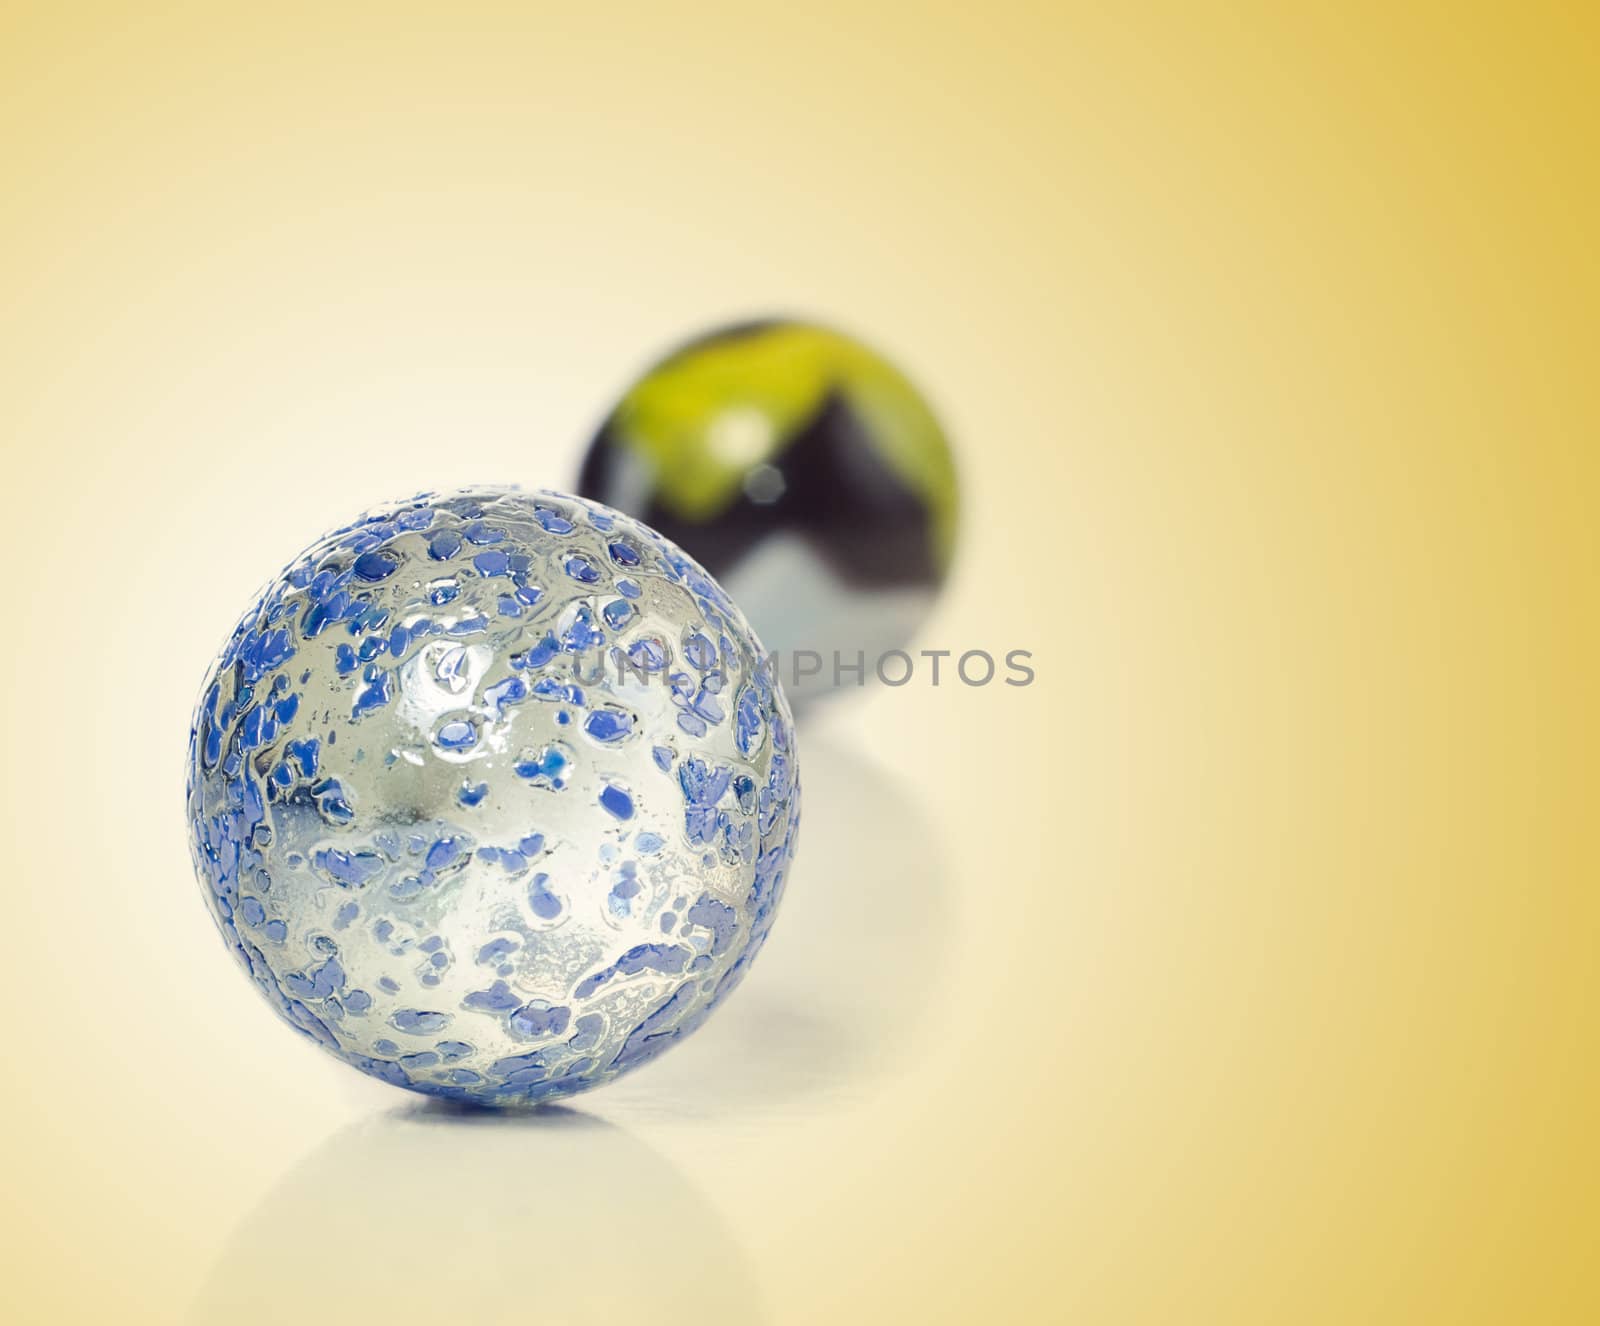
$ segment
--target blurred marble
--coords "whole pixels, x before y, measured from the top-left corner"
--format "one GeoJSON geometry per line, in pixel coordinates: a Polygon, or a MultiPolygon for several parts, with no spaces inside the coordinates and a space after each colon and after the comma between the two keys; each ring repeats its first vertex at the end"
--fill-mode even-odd
{"type": "Polygon", "coordinates": [[[276,1326],[285,1321],[361,1326],[436,1320],[492,1326],[541,1322],[601,1326],[634,1321],[670,1326],[760,1322],[764,1315],[751,1267],[721,1216],[674,1165],[631,1133],[590,1115],[556,1105],[521,1114],[492,1113],[439,1102],[419,1102],[341,1129],[295,1165],[233,1231],[189,1310],[189,1326],[276,1326]]]}
{"type": "Polygon", "coordinates": [[[663,357],[628,388],[592,440],[577,482],[579,492],[636,516],[698,557],[743,607],[767,648],[779,653],[791,700],[798,708],[835,690],[834,659],[840,657],[839,684],[848,689],[873,676],[878,656],[908,644],[927,616],[948,573],[958,528],[959,489],[949,439],[923,393],[886,356],[855,338],[812,323],[768,318],[712,330],[663,357]],[[822,671],[792,667],[797,651],[816,651],[822,671]]]}

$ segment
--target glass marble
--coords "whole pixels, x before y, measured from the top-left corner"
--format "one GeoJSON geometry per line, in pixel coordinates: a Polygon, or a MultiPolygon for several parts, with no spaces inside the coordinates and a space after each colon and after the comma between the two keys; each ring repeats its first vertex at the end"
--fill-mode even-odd
{"type": "Polygon", "coordinates": [[[229,638],[203,686],[190,733],[187,794],[192,853],[207,905],[228,947],[284,1021],[354,1067],[403,1088],[491,1106],[521,1105],[585,1090],[645,1063],[694,1030],[743,977],[770,929],[794,852],[800,795],[790,708],[744,616],[701,566],[652,529],[593,502],[554,493],[485,488],[421,496],[377,509],[319,539],[270,582],[229,638]]]}
{"type": "Polygon", "coordinates": [[[667,355],[627,389],[591,442],[576,483],[579,492],[642,519],[698,558],[743,606],[778,662],[797,707],[873,675],[877,659],[910,643],[928,615],[949,572],[958,526],[958,483],[949,439],[923,394],[892,362],[862,341],[821,325],[789,320],[766,320],[716,328],[667,355]]]}

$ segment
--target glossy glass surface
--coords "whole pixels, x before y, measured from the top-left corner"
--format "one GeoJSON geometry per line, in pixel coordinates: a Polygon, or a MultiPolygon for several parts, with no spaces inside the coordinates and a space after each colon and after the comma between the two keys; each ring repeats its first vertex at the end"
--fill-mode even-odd
{"type": "Polygon", "coordinates": [[[799,793],[788,706],[739,610],[697,564],[652,530],[602,506],[557,494],[481,488],[385,506],[317,541],[270,583],[229,639],[204,686],[191,733],[188,799],[193,854],[207,903],[223,936],[280,1016],[353,1066],[402,1087],[490,1105],[523,1104],[587,1089],[652,1058],[694,1029],[740,980],[771,926],[794,848],[799,793]]]}

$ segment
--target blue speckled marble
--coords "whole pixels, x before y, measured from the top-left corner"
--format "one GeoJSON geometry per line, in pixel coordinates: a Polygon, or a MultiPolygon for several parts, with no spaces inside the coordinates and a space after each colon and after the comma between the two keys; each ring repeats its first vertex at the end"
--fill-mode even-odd
{"type": "Polygon", "coordinates": [[[739,982],[770,928],[794,849],[799,799],[790,710],[743,616],[698,564],[647,527],[595,503],[553,493],[488,488],[422,496],[376,510],[319,540],[271,582],[235,630],[209,674],[191,728],[187,793],[192,851],[207,903],[226,942],[286,1022],[360,1070],[412,1090],[495,1106],[526,1104],[591,1088],[648,1061],[693,1030],[739,982]]]}

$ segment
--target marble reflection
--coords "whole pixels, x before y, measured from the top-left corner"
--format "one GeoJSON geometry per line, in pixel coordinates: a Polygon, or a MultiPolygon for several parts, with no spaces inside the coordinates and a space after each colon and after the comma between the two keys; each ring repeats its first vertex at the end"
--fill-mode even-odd
{"type": "Polygon", "coordinates": [[[763,1320],[752,1273],[740,1248],[711,1204],[676,1167],[628,1131],[581,1112],[551,1105],[531,1115],[499,1115],[423,1101],[352,1125],[336,1133],[292,1169],[233,1233],[188,1316],[195,1326],[235,1326],[292,1321],[344,1326],[429,1320],[492,1323],[751,1322],[763,1320]]]}
{"type": "Polygon", "coordinates": [[[834,737],[805,730],[801,732],[802,810],[801,843],[779,917],[748,978],[695,1036],[663,1058],[609,1086],[595,1104],[614,1117],[735,1119],[743,1112],[807,1110],[859,1094],[923,1048],[928,1008],[946,969],[952,888],[937,830],[909,788],[866,754],[834,737]]]}

